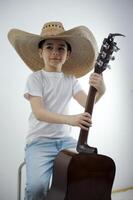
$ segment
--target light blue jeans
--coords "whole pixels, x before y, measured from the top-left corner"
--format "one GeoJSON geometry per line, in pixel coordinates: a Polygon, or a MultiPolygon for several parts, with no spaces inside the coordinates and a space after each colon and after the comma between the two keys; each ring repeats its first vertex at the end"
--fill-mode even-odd
{"type": "Polygon", "coordinates": [[[52,174],[53,164],[54,159],[61,150],[71,148],[76,148],[77,142],[76,140],[71,137],[67,137],[65,138],[57,139],[41,138],[37,139],[26,145],[25,151],[26,165],[26,176],[27,178],[25,198],[27,200],[45,200],[46,195],[49,188],[50,179],[52,174]]]}

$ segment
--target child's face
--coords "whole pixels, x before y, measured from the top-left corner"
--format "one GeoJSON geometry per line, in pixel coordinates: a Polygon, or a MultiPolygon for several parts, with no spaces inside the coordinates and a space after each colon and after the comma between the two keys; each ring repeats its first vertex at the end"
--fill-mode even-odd
{"type": "Polygon", "coordinates": [[[43,58],[45,65],[45,70],[50,71],[61,71],[62,66],[68,58],[70,54],[70,53],[67,49],[67,45],[65,41],[61,40],[52,39],[48,39],[48,41],[47,39],[43,45],[42,49],[39,49],[39,53],[42,58],[43,58]]]}

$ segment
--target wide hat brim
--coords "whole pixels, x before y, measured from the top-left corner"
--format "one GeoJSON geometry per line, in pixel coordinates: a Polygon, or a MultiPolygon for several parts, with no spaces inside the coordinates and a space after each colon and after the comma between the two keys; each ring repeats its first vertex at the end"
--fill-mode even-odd
{"type": "Polygon", "coordinates": [[[25,63],[32,71],[36,71],[40,70],[45,67],[44,66],[44,62],[42,58],[40,58],[38,50],[38,44],[41,40],[48,39],[59,39],[63,40],[67,42],[71,45],[72,49],[72,51],[70,57],[64,64],[62,68],[62,71],[66,74],[70,74],[76,76],[77,78],[82,76],[86,74],[92,70],[93,69],[98,52],[97,44],[94,36],[90,30],[87,27],[83,26],[79,26],[79,27],[74,28],[54,36],[47,36],[43,37],[39,35],[34,34],[17,29],[11,29],[8,34],[8,39],[19,55],[25,63]]]}

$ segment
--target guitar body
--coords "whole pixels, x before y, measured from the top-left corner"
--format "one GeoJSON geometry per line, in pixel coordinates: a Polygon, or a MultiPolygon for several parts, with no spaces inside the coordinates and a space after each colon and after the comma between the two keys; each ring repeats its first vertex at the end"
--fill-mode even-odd
{"type": "Polygon", "coordinates": [[[111,196],[112,186],[114,180],[115,174],[115,164],[113,160],[107,156],[95,154],[81,154],[67,150],[62,150],[58,155],[55,160],[54,166],[53,179],[52,183],[51,188],[48,192],[48,194],[46,200],[111,200],[111,196]]]}

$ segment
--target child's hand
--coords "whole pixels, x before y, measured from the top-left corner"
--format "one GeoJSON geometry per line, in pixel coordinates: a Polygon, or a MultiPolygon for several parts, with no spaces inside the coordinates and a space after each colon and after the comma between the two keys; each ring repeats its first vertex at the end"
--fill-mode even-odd
{"type": "Polygon", "coordinates": [[[68,121],[67,122],[69,123],[66,123],[73,126],[77,126],[85,130],[88,130],[88,127],[92,126],[91,115],[89,113],[85,112],[86,113],[82,113],[77,115],[72,115],[68,116],[68,121]]]}
{"type": "Polygon", "coordinates": [[[94,73],[93,72],[90,76],[89,82],[91,86],[95,87],[96,88],[98,93],[100,94],[104,94],[105,90],[105,86],[103,78],[104,77],[100,74],[94,73]]]}
{"type": "Polygon", "coordinates": [[[94,87],[95,87],[97,91],[96,96],[96,103],[98,101],[105,92],[106,88],[104,83],[103,76],[101,74],[93,73],[90,75],[89,84],[94,87]]]}

